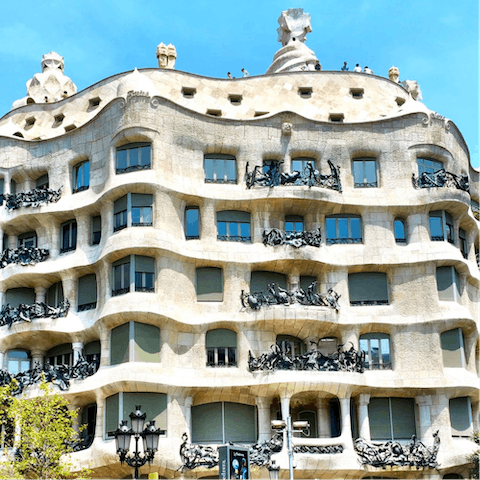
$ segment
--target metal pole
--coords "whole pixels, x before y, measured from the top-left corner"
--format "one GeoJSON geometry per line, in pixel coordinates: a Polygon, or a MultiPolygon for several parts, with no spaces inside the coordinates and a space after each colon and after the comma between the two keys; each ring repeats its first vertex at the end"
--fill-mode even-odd
{"type": "Polygon", "coordinates": [[[287,416],[287,444],[289,460],[289,468],[290,480],[294,480],[293,465],[293,457],[292,436],[292,431],[291,416],[287,416]]]}
{"type": "MultiPolygon", "coordinates": [[[[139,435],[137,434],[135,434],[135,445],[136,443],[135,452],[134,456],[138,456],[139,451],[138,450],[138,445],[139,435]]],[[[134,477],[135,479],[139,479],[139,469],[137,463],[135,465],[134,477]]]]}

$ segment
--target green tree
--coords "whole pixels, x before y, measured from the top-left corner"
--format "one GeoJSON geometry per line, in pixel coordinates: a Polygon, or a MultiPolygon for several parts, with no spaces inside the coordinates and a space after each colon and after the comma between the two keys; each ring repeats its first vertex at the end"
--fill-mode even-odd
{"type": "Polygon", "coordinates": [[[73,472],[73,466],[69,461],[69,454],[72,450],[71,444],[79,437],[73,426],[73,422],[79,413],[75,410],[67,410],[68,401],[57,393],[53,393],[47,383],[43,382],[40,386],[43,395],[34,398],[20,397],[14,397],[9,386],[0,388],[0,415],[13,421],[20,432],[19,438],[15,443],[15,454],[10,454],[10,460],[1,464],[0,477],[19,478],[57,479],[66,478],[88,478],[90,472],[87,468],[79,472],[73,472]]]}
{"type": "MultiPolygon", "coordinates": [[[[469,460],[474,466],[472,470],[471,471],[471,477],[475,479],[479,479],[480,477],[480,449],[477,449],[474,453],[469,456],[469,460]]],[[[471,437],[474,442],[478,445],[480,445],[480,431],[475,431],[471,437]]]]}

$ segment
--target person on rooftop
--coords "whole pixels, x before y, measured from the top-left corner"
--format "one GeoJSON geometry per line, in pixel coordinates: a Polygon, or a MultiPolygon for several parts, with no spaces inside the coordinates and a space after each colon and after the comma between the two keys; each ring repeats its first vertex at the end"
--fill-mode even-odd
{"type": "Polygon", "coordinates": [[[359,64],[357,63],[353,71],[356,72],[362,72],[362,70],[359,64]]]}
{"type": "Polygon", "coordinates": [[[348,71],[349,69],[348,65],[347,67],[347,63],[346,60],[341,68],[342,71],[348,71]]]}

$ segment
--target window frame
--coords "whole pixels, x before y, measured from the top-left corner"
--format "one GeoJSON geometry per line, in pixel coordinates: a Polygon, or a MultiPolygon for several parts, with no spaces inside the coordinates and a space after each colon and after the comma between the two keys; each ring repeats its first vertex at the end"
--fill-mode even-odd
{"type": "Polygon", "coordinates": [[[91,226],[91,242],[92,246],[95,245],[99,245],[101,241],[102,227],[101,215],[96,215],[91,217],[92,221],[91,226]],[[96,219],[100,219],[97,222],[96,219]],[[95,225],[98,223],[100,225],[95,225]]]}
{"type": "MultiPolygon", "coordinates": [[[[394,422],[395,418],[400,418],[404,419],[404,415],[395,415],[392,406],[392,400],[400,399],[401,400],[409,400],[409,404],[411,405],[411,420],[413,424],[414,430],[413,434],[417,435],[417,423],[415,413],[415,402],[413,398],[407,397],[371,397],[368,410],[369,420],[375,417],[375,416],[371,410],[374,401],[380,399],[388,399],[388,410],[389,422],[383,426],[389,426],[389,438],[377,437],[371,430],[372,441],[378,442],[379,441],[406,441],[411,440],[412,432],[409,432],[409,436],[404,438],[403,436],[399,437],[395,437],[395,426],[394,422]]],[[[372,429],[372,423],[370,420],[370,430],[372,429]]]]}
{"type": "Polygon", "coordinates": [[[233,210],[216,211],[217,240],[224,241],[250,243],[252,242],[252,238],[251,234],[252,230],[251,223],[251,213],[249,212],[233,210]],[[238,233],[242,233],[242,229],[244,225],[248,225],[248,235],[238,235],[238,233]],[[225,227],[222,227],[222,232],[224,228],[225,234],[220,234],[220,225],[225,223],[225,227]],[[248,215],[249,220],[248,222],[240,220],[242,216],[244,216],[246,220],[246,215],[248,215]],[[229,217],[230,215],[232,219],[225,218],[225,220],[221,217],[229,217]],[[239,217],[240,219],[236,219],[233,217],[239,217]],[[234,235],[236,229],[237,235],[234,235]]]}
{"type": "Polygon", "coordinates": [[[228,184],[237,184],[238,179],[237,164],[235,155],[219,154],[204,154],[204,179],[205,183],[228,184]],[[233,168],[232,170],[230,162],[233,162],[233,168]],[[223,176],[219,175],[223,169],[223,176]]]}
{"type": "Polygon", "coordinates": [[[96,309],[98,300],[98,286],[95,272],[80,277],[77,280],[77,311],[79,312],[96,309]],[[87,277],[93,277],[95,285],[95,302],[88,302],[80,304],[81,284],[81,280],[87,277]]]}
{"type": "MultiPolygon", "coordinates": [[[[208,367],[237,367],[237,345],[238,345],[236,332],[232,330],[224,328],[208,330],[205,335],[206,365],[208,367]],[[226,345],[227,346],[217,345],[209,345],[209,334],[216,332],[220,333],[222,331],[228,332],[227,336],[235,337],[234,342],[230,342],[231,339],[225,341],[222,343],[234,343],[234,346],[226,345]]],[[[217,343],[219,342],[213,341],[210,343],[217,343]]]]}
{"type": "Polygon", "coordinates": [[[408,243],[407,238],[407,232],[406,223],[404,219],[399,217],[394,218],[394,224],[393,226],[395,241],[398,244],[402,244],[406,245],[408,243]],[[397,224],[401,224],[402,225],[403,233],[403,237],[399,236],[397,236],[397,224]]]}
{"type": "Polygon", "coordinates": [[[38,238],[35,230],[27,232],[26,232],[17,236],[17,247],[20,248],[36,248],[38,244],[38,238]],[[26,243],[30,242],[31,240],[31,245],[26,245],[26,243]]]}
{"type": "Polygon", "coordinates": [[[115,157],[116,161],[115,165],[117,174],[129,173],[134,171],[152,169],[152,142],[135,142],[123,145],[116,148],[116,155],[115,157]],[[126,151],[125,163],[126,167],[119,167],[119,153],[125,151],[126,151]],[[142,164],[143,149],[148,147],[148,163],[142,164]],[[137,163],[133,165],[131,158],[132,152],[137,150],[137,163]]]}
{"type": "Polygon", "coordinates": [[[291,234],[300,233],[305,231],[305,224],[304,217],[299,215],[285,215],[285,234],[291,234]]]}
{"type": "Polygon", "coordinates": [[[111,296],[114,297],[129,293],[137,292],[148,293],[155,293],[156,289],[156,258],[144,255],[133,255],[128,255],[112,263],[111,276],[111,296]],[[139,266],[140,258],[147,258],[153,260],[153,272],[141,270],[137,270],[137,268],[144,268],[139,266]],[[116,286],[117,271],[120,272],[118,276],[120,280],[121,288],[115,288],[116,286]],[[152,277],[151,286],[146,285],[150,274],[152,277]],[[137,279],[141,280],[137,285],[137,279]],[[141,276],[136,275],[141,273],[141,276]],[[123,260],[128,259],[128,261],[123,260]]]}
{"type": "Polygon", "coordinates": [[[427,157],[417,157],[416,161],[418,172],[419,177],[424,173],[428,175],[439,171],[440,170],[444,169],[444,163],[436,159],[431,158],[427,157]],[[425,162],[431,162],[432,165],[425,164],[425,162]]]}
{"type": "Polygon", "coordinates": [[[352,172],[354,183],[354,188],[378,188],[378,165],[377,158],[373,157],[361,157],[352,159],[352,172]],[[367,169],[367,163],[374,163],[374,180],[369,182],[368,174],[367,169]],[[361,163],[361,168],[359,171],[356,167],[357,163],[359,166],[361,163]]]}
{"type": "Polygon", "coordinates": [[[297,337],[290,335],[284,334],[280,334],[276,336],[275,344],[279,346],[280,349],[283,354],[290,358],[294,358],[296,356],[300,356],[306,352],[306,346],[304,341],[297,337]]]}
{"type": "MultiPolygon", "coordinates": [[[[371,306],[390,305],[390,291],[388,275],[384,272],[355,272],[348,274],[348,280],[349,300],[350,306],[371,306]],[[359,274],[364,275],[375,275],[379,280],[380,276],[385,279],[385,283],[386,299],[370,299],[352,300],[352,286],[350,280],[359,274]]],[[[355,296],[359,295],[355,292],[355,296]]],[[[372,276],[372,279],[376,278],[372,276]]]]}
{"type": "Polygon", "coordinates": [[[49,187],[49,177],[48,172],[38,177],[35,181],[35,188],[48,189],[49,187]]]}
{"type": "Polygon", "coordinates": [[[365,369],[374,371],[383,370],[393,370],[392,345],[391,339],[389,334],[378,332],[371,332],[373,333],[362,334],[359,338],[359,349],[365,351],[365,361],[364,363],[365,369]],[[372,341],[378,341],[378,362],[374,362],[374,357],[372,347],[372,341]],[[388,340],[388,345],[387,350],[384,354],[382,346],[382,340],[388,340]],[[362,341],[367,343],[367,349],[362,348],[362,341]],[[388,355],[388,362],[384,361],[384,355],[388,355]],[[368,360],[372,358],[372,362],[368,360]]]}
{"type": "Polygon", "coordinates": [[[459,239],[459,247],[462,255],[464,259],[468,259],[469,252],[468,245],[468,240],[467,234],[465,230],[461,228],[459,228],[459,233],[458,231],[459,239]]]}
{"type": "Polygon", "coordinates": [[[185,231],[185,239],[188,240],[200,239],[201,224],[200,223],[200,208],[197,206],[186,206],[185,209],[184,227],[185,231]],[[188,212],[192,212],[197,211],[196,225],[196,229],[197,233],[193,235],[189,235],[190,229],[195,229],[195,227],[189,227],[189,221],[188,216],[189,216],[188,212]]]}
{"type": "Polygon", "coordinates": [[[223,269],[218,267],[205,266],[207,267],[197,267],[195,270],[195,280],[196,302],[223,302],[224,298],[224,282],[223,269]],[[219,280],[217,277],[215,280],[220,282],[221,286],[221,292],[199,293],[200,287],[199,274],[203,273],[207,273],[207,270],[213,275],[214,272],[219,275],[219,280]]]}
{"type": "Polygon", "coordinates": [[[443,368],[467,368],[467,361],[465,351],[465,343],[464,336],[462,328],[459,327],[448,330],[439,333],[442,356],[443,368]],[[458,343],[458,347],[453,350],[446,344],[445,340],[448,334],[453,335],[455,331],[458,343]],[[445,352],[458,352],[457,357],[459,358],[455,358],[451,355],[445,352]],[[452,361],[456,363],[459,363],[459,365],[451,365],[452,361]]]}
{"type": "Polygon", "coordinates": [[[449,412],[451,432],[451,436],[455,438],[470,438],[473,432],[473,417],[472,412],[471,397],[467,396],[462,397],[455,397],[449,399],[449,412]],[[467,416],[469,425],[467,429],[461,430],[459,428],[455,428],[454,423],[458,419],[459,413],[467,416]],[[455,420],[452,412],[452,404],[457,404],[457,409],[459,406],[460,400],[465,400],[466,405],[464,405],[467,411],[461,412],[456,411],[457,417],[455,420]]]}
{"type": "Polygon", "coordinates": [[[363,224],[361,215],[347,214],[337,214],[335,215],[327,215],[325,218],[325,231],[326,243],[327,245],[344,244],[363,244],[363,224]],[[352,237],[352,220],[358,220],[359,224],[359,229],[360,237],[352,237]],[[347,221],[348,237],[340,237],[340,221],[347,221]],[[335,230],[336,236],[335,238],[329,237],[329,231],[328,224],[330,220],[335,220],[335,230]]]}
{"type": "Polygon", "coordinates": [[[88,159],[76,164],[73,168],[73,184],[72,193],[78,193],[89,189],[90,171],[90,162],[88,159]]]}
{"type": "Polygon", "coordinates": [[[30,351],[25,349],[20,349],[16,348],[14,349],[8,350],[7,355],[7,371],[11,374],[16,375],[14,374],[25,372],[31,369],[32,363],[32,359],[30,351]],[[23,358],[19,356],[17,357],[12,357],[12,354],[15,354],[22,353],[27,356],[23,358]],[[11,367],[14,363],[19,367],[14,372],[11,367]],[[24,363],[28,363],[28,369],[27,367],[24,363]]]}
{"type": "Polygon", "coordinates": [[[61,243],[60,254],[70,252],[76,250],[78,229],[76,219],[71,219],[61,224],[61,243]],[[67,235],[67,237],[64,236],[67,235]]]}
{"type": "Polygon", "coordinates": [[[114,201],[113,233],[115,233],[126,228],[137,227],[149,227],[153,226],[154,212],[154,195],[149,193],[129,192],[114,201]],[[134,216],[137,209],[138,209],[140,213],[138,217],[142,221],[134,221],[134,216]],[[147,196],[151,197],[151,205],[147,205],[148,201],[146,199],[147,196]],[[125,199],[125,209],[118,210],[123,207],[123,199],[125,199]],[[149,214],[144,214],[144,209],[149,209],[149,214]],[[139,195],[144,197],[141,201],[139,195]],[[147,220],[150,215],[150,221],[147,220]]]}
{"type": "Polygon", "coordinates": [[[306,170],[309,163],[311,163],[314,170],[316,169],[316,159],[313,157],[299,156],[297,157],[292,157],[291,160],[290,169],[290,173],[299,172],[301,176],[305,171],[306,170]],[[301,165],[301,169],[294,168],[294,164],[297,162],[301,165]]]}
{"type": "Polygon", "coordinates": [[[461,300],[461,280],[460,275],[454,266],[448,265],[436,267],[436,272],[435,276],[439,301],[453,301],[459,303],[461,300]],[[452,298],[444,298],[447,296],[441,294],[445,289],[440,290],[439,279],[438,275],[440,271],[446,272],[448,268],[450,271],[450,285],[453,293],[452,298]]]}

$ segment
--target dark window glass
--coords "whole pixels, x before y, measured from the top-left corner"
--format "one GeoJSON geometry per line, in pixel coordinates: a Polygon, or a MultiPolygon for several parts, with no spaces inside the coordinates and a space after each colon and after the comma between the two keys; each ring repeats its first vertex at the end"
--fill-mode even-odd
{"type": "Polygon", "coordinates": [[[465,259],[468,259],[468,249],[467,236],[466,231],[460,228],[459,230],[459,234],[460,248],[462,255],[465,259]]]}
{"type": "Polygon", "coordinates": [[[352,305],[381,305],[389,303],[388,292],[388,282],[386,273],[376,272],[363,272],[361,273],[353,273],[348,275],[350,303],[352,305]]]}
{"type": "Polygon", "coordinates": [[[71,220],[62,224],[61,230],[62,236],[61,241],[61,245],[60,253],[71,251],[76,249],[77,233],[77,224],[75,220],[71,220]]]}
{"type": "Polygon", "coordinates": [[[223,277],[221,268],[209,267],[196,268],[196,285],[197,301],[223,301],[223,277]]]}
{"type": "Polygon", "coordinates": [[[92,218],[92,245],[97,245],[100,243],[101,237],[101,216],[96,216],[92,218]]]}

